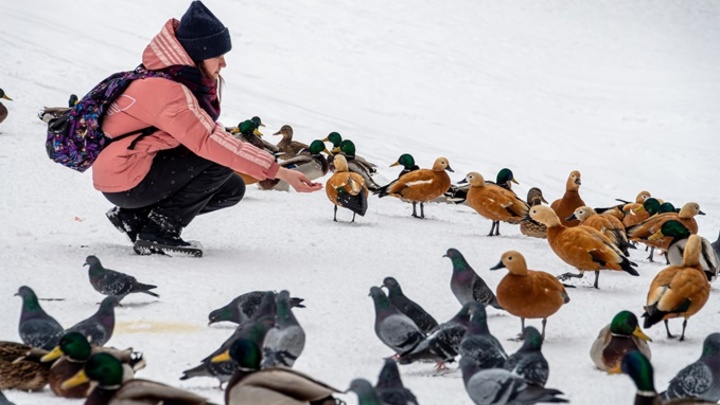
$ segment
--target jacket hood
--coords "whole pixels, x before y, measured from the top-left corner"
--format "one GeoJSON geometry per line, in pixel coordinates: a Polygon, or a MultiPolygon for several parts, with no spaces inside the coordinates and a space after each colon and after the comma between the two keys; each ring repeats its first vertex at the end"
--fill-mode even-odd
{"type": "Polygon", "coordinates": [[[195,66],[195,64],[175,36],[175,32],[180,22],[174,18],[167,21],[159,33],[152,39],[143,52],[142,61],[147,70],[158,70],[177,65],[184,65],[195,66]]]}

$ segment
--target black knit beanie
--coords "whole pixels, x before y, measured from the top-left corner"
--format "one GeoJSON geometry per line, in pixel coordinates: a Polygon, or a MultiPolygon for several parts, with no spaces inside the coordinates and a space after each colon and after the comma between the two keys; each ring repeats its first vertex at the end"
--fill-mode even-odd
{"type": "Polygon", "coordinates": [[[232,46],[228,28],[223,25],[201,1],[193,1],[188,9],[182,17],[179,25],[176,31],[176,37],[189,55],[195,61],[201,61],[207,59],[218,57],[230,51],[232,46]]]}

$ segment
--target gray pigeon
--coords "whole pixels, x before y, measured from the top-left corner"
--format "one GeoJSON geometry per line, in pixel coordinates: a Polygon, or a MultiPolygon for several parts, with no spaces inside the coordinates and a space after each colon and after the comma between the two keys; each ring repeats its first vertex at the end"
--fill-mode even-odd
{"type": "Polygon", "coordinates": [[[351,391],[357,394],[358,398],[358,405],[383,405],[378,396],[375,390],[369,381],[362,379],[358,378],[351,381],[350,387],[345,392],[349,392],[351,391]]]}
{"type": "Polygon", "coordinates": [[[264,353],[261,368],[265,368],[275,366],[280,366],[293,367],[294,363],[303,351],[305,344],[305,333],[303,329],[296,320],[291,308],[291,299],[288,291],[284,290],[277,295],[276,300],[277,313],[274,327],[266,335],[263,346],[264,353]]]}
{"type": "Polygon", "coordinates": [[[424,339],[425,335],[411,319],[392,306],[384,292],[378,287],[371,287],[369,295],[373,298],[375,313],[375,333],[382,342],[401,356],[411,351],[424,339]]]}
{"type": "Polygon", "coordinates": [[[0,392],[0,405],[15,405],[15,404],[9,401],[1,391],[0,392]]]}
{"type": "Polygon", "coordinates": [[[405,388],[401,380],[397,364],[392,358],[387,358],[383,367],[379,375],[377,383],[375,387],[375,391],[382,405],[418,405],[417,399],[409,389],[405,388]]]}
{"type": "Polygon", "coordinates": [[[505,364],[504,368],[524,378],[529,382],[544,387],[547,381],[549,374],[549,366],[547,361],[541,351],[543,341],[543,337],[537,329],[531,326],[524,328],[522,336],[523,338],[523,344],[517,352],[509,356],[505,364]]]}
{"type": "MultiPolygon", "coordinates": [[[[240,324],[250,319],[257,310],[264,296],[272,291],[253,291],[241,295],[235,298],[228,304],[220,308],[211,311],[208,316],[209,320],[208,325],[222,321],[226,321],[240,324]]],[[[298,307],[302,308],[306,307],[302,303],[305,299],[291,296],[290,301],[292,307],[298,307]]]]}
{"type": "Polygon", "coordinates": [[[438,322],[419,305],[404,295],[404,294],[399,284],[395,278],[391,277],[386,277],[383,281],[381,288],[384,287],[388,289],[388,296],[390,303],[402,313],[410,317],[421,330],[426,334],[438,326],[438,322]]]}
{"type": "Polygon", "coordinates": [[[144,293],[156,297],[160,296],[150,290],[157,288],[157,286],[139,283],[135,277],[109,269],[104,268],[99,259],[95,256],[90,255],[86,259],[85,265],[89,266],[88,274],[90,282],[95,290],[105,295],[115,295],[121,298],[131,293],[144,293]]]}
{"type": "Polygon", "coordinates": [[[503,309],[498,302],[496,296],[480,276],[478,276],[462,255],[457,249],[450,248],[443,257],[449,257],[453,266],[453,272],[450,285],[453,293],[462,306],[468,301],[474,301],[479,302],[485,305],[490,305],[498,309],[503,309]]]}
{"type": "Polygon", "coordinates": [[[37,296],[31,288],[26,286],[21,286],[15,295],[21,297],[23,301],[19,323],[19,334],[22,341],[29,346],[46,350],[52,350],[58,343],[64,332],[64,328],[52,317],[45,312],[40,305],[37,296]]]}
{"type": "Polygon", "coordinates": [[[714,402],[720,401],[720,333],[713,333],[707,336],[703,344],[703,349],[700,357],[696,362],[689,365],[682,369],[678,373],[670,382],[667,391],[660,395],[665,399],[682,398],[691,397],[700,398],[714,402]]]}
{"type": "Polygon", "coordinates": [[[490,332],[487,325],[487,315],[484,307],[479,306],[471,312],[470,321],[466,332],[459,345],[459,351],[462,356],[475,360],[478,369],[503,368],[508,357],[501,344],[490,332]]]}
{"type": "Polygon", "coordinates": [[[463,356],[459,363],[466,391],[476,405],[529,405],[539,403],[568,403],[566,399],[560,398],[556,395],[564,395],[561,391],[554,389],[548,389],[528,383],[523,378],[504,369],[495,368],[487,369],[480,369],[473,359],[463,356]]]}
{"type": "Polygon", "coordinates": [[[444,363],[449,362],[453,362],[459,351],[459,345],[466,332],[470,319],[470,313],[478,307],[484,308],[482,304],[473,301],[464,304],[460,311],[448,321],[440,325],[424,340],[411,352],[402,356],[397,360],[401,364],[408,364],[417,361],[436,361],[438,370],[444,368],[444,363]]]}
{"type": "Polygon", "coordinates": [[[97,346],[104,346],[111,338],[114,330],[115,320],[114,308],[119,304],[120,297],[112,295],[103,299],[96,313],[66,330],[66,333],[71,332],[77,332],[84,336],[90,344],[97,346]]]}

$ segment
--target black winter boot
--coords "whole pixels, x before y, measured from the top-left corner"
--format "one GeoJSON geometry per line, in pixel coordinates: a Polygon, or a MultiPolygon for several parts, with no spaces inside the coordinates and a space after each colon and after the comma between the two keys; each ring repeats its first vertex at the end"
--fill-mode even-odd
{"type": "Polygon", "coordinates": [[[199,257],[202,256],[202,246],[196,241],[189,242],[182,239],[181,236],[182,227],[178,222],[173,219],[153,211],[148,216],[148,222],[139,233],[134,248],[135,252],[142,255],[146,255],[156,253],[164,254],[173,253],[181,253],[199,257]]]}
{"type": "Polygon", "coordinates": [[[124,209],[116,206],[106,212],[106,216],[111,223],[121,232],[126,234],[132,242],[135,242],[139,233],[143,227],[148,221],[147,217],[149,210],[136,209],[136,210],[124,209]]]}

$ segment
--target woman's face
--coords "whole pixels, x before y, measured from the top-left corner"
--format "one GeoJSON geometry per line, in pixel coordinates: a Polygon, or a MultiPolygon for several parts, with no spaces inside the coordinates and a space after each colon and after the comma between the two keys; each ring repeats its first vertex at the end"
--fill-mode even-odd
{"type": "Polygon", "coordinates": [[[205,73],[210,79],[216,80],[219,76],[220,72],[226,65],[225,59],[223,54],[221,56],[214,58],[207,59],[202,61],[202,66],[205,73]]]}

